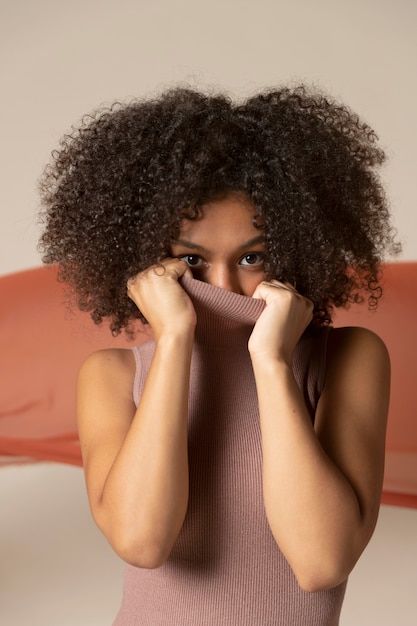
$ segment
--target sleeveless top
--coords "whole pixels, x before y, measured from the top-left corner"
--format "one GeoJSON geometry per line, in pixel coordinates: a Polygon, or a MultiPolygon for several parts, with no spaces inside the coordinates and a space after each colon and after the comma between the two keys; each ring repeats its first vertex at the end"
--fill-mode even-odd
{"type": "MultiPolygon", "coordinates": [[[[197,326],[191,366],[191,382],[189,400],[189,504],[184,524],[168,559],[161,567],[152,570],[126,565],[122,604],[113,626],[337,626],[344,595],[346,582],[333,589],[310,593],[300,588],[292,571],[274,539],[267,522],[262,495],[262,451],[256,388],[247,343],[254,325],[265,305],[263,301],[233,293],[193,279],[182,278],[182,285],[190,296],[197,312],[197,326]]],[[[296,348],[293,361],[293,370],[312,420],[324,382],[327,328],[316,332],[305,332],[296,348]]],[[[133,393],[138,404],[153,354],[154,342],[150,341],[134,349],[137,367],[133,393]]]]}

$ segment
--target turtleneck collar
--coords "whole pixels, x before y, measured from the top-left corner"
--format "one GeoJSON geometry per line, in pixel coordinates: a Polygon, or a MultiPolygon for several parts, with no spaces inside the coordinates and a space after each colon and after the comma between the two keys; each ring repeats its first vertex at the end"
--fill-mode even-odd
{"type": "Polygon", "coordinates": [[[200,343],[209,344],[213,347],[218,346],[238,346],[241,341],[245,341],[245,346],[255,324],[265,306],[264,301],[239,294],[184,276],[181,280],[182,286],[193,302],[197,315],[196,342],[200,343]]]}

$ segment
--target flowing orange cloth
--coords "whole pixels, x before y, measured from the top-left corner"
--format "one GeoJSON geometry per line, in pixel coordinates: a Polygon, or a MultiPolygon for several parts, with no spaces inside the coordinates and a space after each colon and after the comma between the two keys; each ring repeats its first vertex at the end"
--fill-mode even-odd
{"type": "MultiPolygon", "coordinates": [[[[38,268],[0,277],[0,389],[0,463],[45,460],[82,465],[75,416],[75,388],[77,372],[84,358],[93,351],[107,347],[132,347],[132,343],[124,336],[113,339],[106,324],[96,327],[87,314],[69,310],[65,302],[65,288],[56,282],[56,268],[38,268]]],[[[386,266],[384,296],[376,313],[369,312],[365,306],[336,312],[335,326],[356,325],[370,328],[382,337],[389,349],[392,365],[392,387],[387,442],[386,470],[382,502],[386,503],[417,508],[417,401],[413,386],[417,367],[417,330],[415,321],[417,306],[417,263],[398,263],[386,266]]],[[[136,346],[149,338],[149,331],[141,327],[134,341],[136,346]]]]}
{"type": "Polygon", "coordinates": [[[417,262],[392,263],[385,267],[383,284],[384,294],[376,312],[371,312],[364,306],[352,307],[348,310],[338,310],[334,320],[334,326],[354,325],[366,327],[377,333],[384,341],[389,351],[391,360],[391,394],[386,447],[386,464],[382,503],[417,508],[417,404],[416,383],[417,361],[417,262]]]}
{"type": "MultiPolygon", "coordinates": [[[[56,268],[38,268],[0,277],[0,388],[0,464],[38,459],[82,465],[76,422],[75,399],[76,377],[81,364],[88,354],[96,350],[108,347],[130,347],[134,344],[123,335],[113,338],[107,325],[96,326],[88,315],[68,306],[68,294],[56,279],[56,268]]],[[[134,343],[139,344],[150,338],[149,331],[138,332],[134,343]]]]}

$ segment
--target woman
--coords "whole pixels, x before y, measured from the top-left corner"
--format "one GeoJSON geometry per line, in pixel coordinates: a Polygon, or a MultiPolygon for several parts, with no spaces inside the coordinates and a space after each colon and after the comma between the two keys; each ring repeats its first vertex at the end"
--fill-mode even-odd
{"type": "Polygon", "coordinates": [[[87,118],[80,129],[65,137],[42,181],[45,229],[41,242],[46,263],[60,263],[61,278],[75,287],[80,308],[90,311],[96,323],[110,317],[112,332],[135,332],[135,318],[150,323],[154,339],[133,350],[106,350],[91,355],[81,368],[78,387],[78,417],[88,495],[94,519],[117,553],[127,562],[123,604],[114,624],[337,625],[347,578],[371,536],[377,519],[383,475],[385,432],[389,391],[389,358],[381,339],[363,328],[331,329],[331,309],[367,297],[373,307],[380,296],[379,267],[384,252],[396,249],[383,190],[375,171],[384,159],[373,131],[346,108],[302,87],[265,92],[236,105],[224,96],[208,96],[186,89],[171,90],[157,99],[116,106],[87,118]]]}

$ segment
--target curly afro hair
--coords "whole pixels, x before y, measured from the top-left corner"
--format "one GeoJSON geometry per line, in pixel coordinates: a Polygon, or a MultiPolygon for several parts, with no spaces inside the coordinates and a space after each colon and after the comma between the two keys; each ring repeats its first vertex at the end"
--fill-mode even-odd
{"type": "Polygon", "coordinates": [[[314,302],[314,324],[330,324],[332,308],[363,300],[366,291],[371,308],[381,295],[380,265],[385,253],[398,251],[383,188],[376,170],[385,160],[373,130],[346,107],[303,85],[264,92],[237,104],[224,95],[208,95],[185,88],[171,89],[155,99],[114,105],[83,118],[80,127],[65,135],[40,181],[42,203],[41,218],[44,228],[39,244],[45,264],[59,264],[59,277],[75,289],[79,309],[90,312],[96,324],[109,317],[113,334],[131,330],[134,318],[144,318],[126,294],[126,280],[169,255],[170,243],[176,239],[182,218],[194,215],[203,203],[236,192],[245,193],[252,203],[264,231],[267,275],[294,283],[299,291],[314,302]]]}

